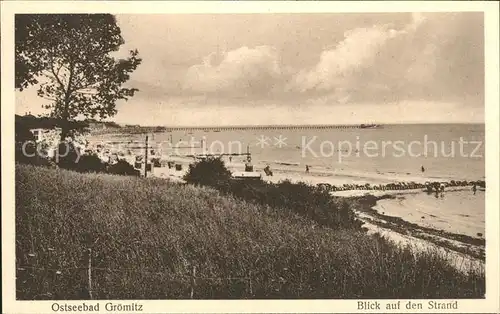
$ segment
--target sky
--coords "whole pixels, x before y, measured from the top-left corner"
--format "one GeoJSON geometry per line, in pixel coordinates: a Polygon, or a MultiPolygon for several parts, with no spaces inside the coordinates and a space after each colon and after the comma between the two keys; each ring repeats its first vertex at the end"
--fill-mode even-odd
{"type": "MultiPolygon", "coordinates": [[[[204,125],[335,124],[380,123],[451,123],[484,122],[484,42],[483,13],[456,12],[452,13],[407,13],[249,14],[200,14],[116,15],[125,43],[116,56],[124,56],[129,49],[137,49],[143,61],[125,85],[140,89],[132,99],[117,102],[117,115],[107,120],[123,123],[147,125],[204,125]]],[[[37,96],[36,86],[16,94],[16,113],[43,113],[41,106],[45,101],[37,96]]]]}

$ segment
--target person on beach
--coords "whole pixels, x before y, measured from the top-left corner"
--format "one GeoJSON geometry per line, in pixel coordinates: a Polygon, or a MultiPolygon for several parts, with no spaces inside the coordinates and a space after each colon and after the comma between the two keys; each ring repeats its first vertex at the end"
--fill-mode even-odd
{"type": "Polygon", "coordinates": [[[309,173],[309,165],[306,165],[306,173],[309,173]]]}
{"type": "Polygon", "coordinates": [[[440,191],[441,195],[440,193],[441,198],[444,198],[444,195],[445,185],[446,184],[442,183],[440,185],[440,191]]]}
{"type": "Polygon", "coordinates": [[[474,195],[476,195],[477,188],[476,183],[474,183],[472,188],[473,194],[474,195]]]}
{"type": "Polygon", "coordinates": [[[229,162],[232,162],[232,156],[229,156],[229,162]]]}
{"type": "Polygon", "coordinates": [[[424,173],[425,171],[425,169],[422,165],[421,167],[421,172],[424,173]]]}

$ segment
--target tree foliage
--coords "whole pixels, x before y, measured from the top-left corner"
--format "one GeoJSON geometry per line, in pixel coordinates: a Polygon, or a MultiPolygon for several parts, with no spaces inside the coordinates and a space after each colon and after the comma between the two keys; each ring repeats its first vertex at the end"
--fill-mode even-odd
{"type": "Polygon", "coordinates": [[[27,55],[30,44],[33,40],[32,24],[36,19],[36,17],[32,15],[22,14],[17,14],[15,17],[15,87],[22,90],[30,85],[38,83],[37,77],[40,73],[42,69],[42,62],[36,58],[28,58],[27,55]]]}
{"type": "Polygon", "coordinates": [[[130,50],[127,59],[118,59],[112,56],[124,42],[114,16],[107,14],[24,14],[16,16],[16,87],[22,89],[31,84],[41,83],[37,95],[51,101],[46,107],[52,117],[59,118],[65,121],[69,121],[80,115],[90,118],[98,117],[102,119],[116,114],[115,104],[118,99],[126,100],[134,95],[137,89],[122,86],[141,62],[137,50],[130,50]]]}

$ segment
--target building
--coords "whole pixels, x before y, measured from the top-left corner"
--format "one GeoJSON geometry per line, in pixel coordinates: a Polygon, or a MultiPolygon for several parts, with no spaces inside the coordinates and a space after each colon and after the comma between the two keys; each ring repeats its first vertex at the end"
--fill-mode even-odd
{"type": "Polygon", "coordinates": [[[45,140],[53,137],[53,133],[57,133],[58,134],[60,138],[61,128],[57,127],[55,127],[51,129],[43,128],[36,128],[28,130],[33,134],[33,136],[35,141],[37,142],[41,142],[45,140]]]}

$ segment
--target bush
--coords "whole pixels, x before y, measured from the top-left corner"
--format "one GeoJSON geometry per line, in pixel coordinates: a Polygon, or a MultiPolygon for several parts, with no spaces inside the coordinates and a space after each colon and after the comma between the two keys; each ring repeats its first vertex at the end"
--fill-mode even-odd
{"type": "Polygon", "coordinates": [[[128,175],[139,176],[139,171],[134,168],[131,164],[124,160],[118,160],[118,162],[112,165],[108,165],[108,163],[104,162],[95,154],[86,155],[79,152],[77,147],[76,147],[70,142],[68,142],[59,144],[60,157],[58,159],[58,166],[61,168],[81,172],[106,173],[122,175],[128,175]]]}
{"type": "Polygon", "coordinates": [[[223,161],[219,158],[207,158],[194,164],[190,166],[188,171],[184,177],[184,180],[188,183],[196,185],[208,186],[217,187],[226,183],[231,179],[231,173],[225,166],[223,161]]]}
{"type": "Polygon", "coordinates": [[[118,160],[118,162],[108,167],[108,173],[113,174],[122,175],[126,175],[139,176],[140,172],[134,168],[131,164],[124,160],[118,160]]]}
{"type": "Polygon", "coordinates": [[[322,225],[337,229],[361,229],[362,222],[357,219],[354,212],[351,207],[345,200],[334,198],[326,191],[315,186],[311,186],[304,183],[293,183],[289,181],[285,181],[275,184],[265,183],[267,182],[239,181],[233,180],[226,184],[217,188],[226,193],[251,202],[295,213],[308,218],[322,225]]]}
{"type": "Polygon", "coordinates": [[[80,172],[92,172],[99,173],[106,172],[106,170],[107,164],[103,162],[102,161],[96,154],[92,154],[90,155],[84,155],[80,156],[80,158],[77,163],[75,163],[72,170],[74,170],[80,172]]]}
{"type": "Polygon", "coordinates": [[[226,194],[232,195],[250,202],[297,214],[310,219],[322,225],[337,229],[361,229],[362,222],[357,219],[354,212],[349,204],[342,200],[333,198],[328,191],[316,186],[311,186],[304,183],[293,183],[289,181],[284,181],[277,184],[272,184],[260,181],[233,180],[223,161],[218,158],[213,158],[198,162],[191,166],[184,179],[189,183],[213,187],[226,194]]]}
{"type": "Polygon", "coordinates": [[[34,141],[34,137],[33,135],[27,127],[19,123],[15,123],[15,139],[16,143],[22,143],[26,141],[34,141]]]}
{"type": "Polygon", "coordinates": [[[16,163],[29,164],[40,166],[54,166],[55,164],[48,159],[41,156],[37,152],[37,148],[35,144],[30,142],[25,144],[22,142],[16,142],[15,147],[15,159],[16,163]]]}
{"type": "Polygon", "coordinates": [[[74,171],[81,172],[90,172],[99,173],[106,172],[107,164],[100,159],[96,154],[92,154],[88,155],[84,154],[71,142],[61,142],[59,145],[59,155],[56,156],[57,165],[61,168],[74,171]]]}
{"type": "Polygon", "coordinates": [[[79,160],[81,156],[78,148],[74,146],[73,142],[59,142],[58,149],[56,153],[56,161],[59,167],[64,169],[73,170],[78,170],[85,173],[83,165],[78,165],[80,160],[79,160]]]}

